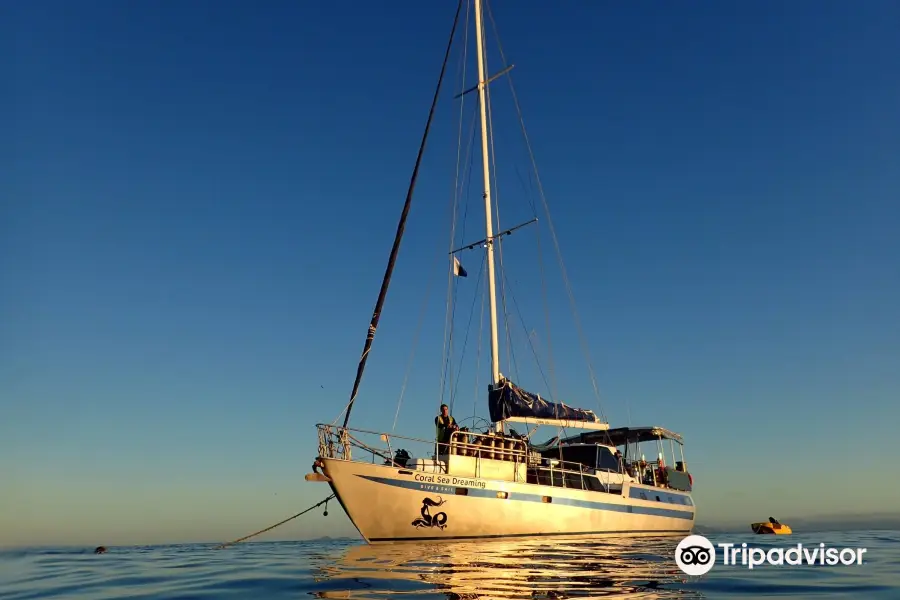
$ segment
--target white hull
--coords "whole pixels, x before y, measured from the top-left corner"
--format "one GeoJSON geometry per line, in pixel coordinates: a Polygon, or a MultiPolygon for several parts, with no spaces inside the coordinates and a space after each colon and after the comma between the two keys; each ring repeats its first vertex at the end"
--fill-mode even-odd
{"type": "Polygon", "coordinates": [[[626,483],[619,494],[514,482],[452,476],[338,459],[322,458],[323,471],[342,506],[365,540],[370,543],[437,540],[555,536],[638,535],[687,535],[693,528],[695,507],[690,494],[662,488],[626,483]],[[425,499],[430,499],[435,506],[429,506],[425,499]]]}

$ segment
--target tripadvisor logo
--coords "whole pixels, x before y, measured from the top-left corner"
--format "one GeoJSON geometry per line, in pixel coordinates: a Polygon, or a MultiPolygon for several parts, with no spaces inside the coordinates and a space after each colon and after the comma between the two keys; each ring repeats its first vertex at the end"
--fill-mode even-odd
{"type": "Polygon", "coordinates": [[[708,539],[700,535],[690,535],[681,540],[675,549],[675,559],[678,566],[686,575],[699,576],[708,573],[715,564],[715,548],[708,539]]]}
{"type": "MultiPolygon", "coordinates": [[[[774,548],[766,549],[749,546],[745,542],[739,545],[732,543],[717,543],[722,555],[722,564],[728,566],[742,565],[750,569],[764,565],[780,566],[821,565],[825,566],[846,565],[862,565],[866,548],[833,548],[821,543],[816,546],[806,547],[800,544],[786,548],[774,548]]],[[[697,576],[707,574],[716,563],[716,548],[706,537],[699,535],[690,535],[681,540],[675,549],[675,560],[680,569],[688,575],[697,576]]]]}

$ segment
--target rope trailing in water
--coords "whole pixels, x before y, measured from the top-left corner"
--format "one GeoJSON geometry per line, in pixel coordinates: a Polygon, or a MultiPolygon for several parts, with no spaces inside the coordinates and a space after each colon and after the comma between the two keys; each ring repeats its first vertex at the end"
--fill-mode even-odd
{"type": "Polygon", "coordinates": [[[327,517],[327,502],[335,498],[334,493],[328,497],[314,505],[292,516],[266,528],[253,533],[230,542],[224,543],[216,547],[215,549],[221,549],[244,541],[274,529],[320,506],[325,504],[326,508],[324,513],[327,517]]]}

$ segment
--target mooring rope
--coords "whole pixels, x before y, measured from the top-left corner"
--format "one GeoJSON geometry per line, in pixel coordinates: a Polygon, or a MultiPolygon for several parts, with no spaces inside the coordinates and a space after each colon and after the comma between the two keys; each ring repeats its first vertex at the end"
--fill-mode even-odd
{"type": "Polygon", "coordinates": [[[327,516],[327,502],[336,497],[333,494],[314,505],[292,516],[266,528],[251,534],[232,541],[220,545],[214,548],[217,549],[221,549],[241,542],[269,531],[294,519],[324,504],[326,505],[325,515],[327,516]]]}

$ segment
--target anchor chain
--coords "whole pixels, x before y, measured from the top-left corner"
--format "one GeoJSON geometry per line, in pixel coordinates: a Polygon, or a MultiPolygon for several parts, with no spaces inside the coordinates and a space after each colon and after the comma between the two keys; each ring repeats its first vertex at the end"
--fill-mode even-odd
{"type": "Polygon", "coordinates": [[[218,550],[244,541],[274,529],[320,506],[324,504],[325,508],[322,516],[328,516],[327,504],[330,500],[336,498],[335,494],[331,494],[330,496],[308,508],[296,514],[273,525],[248,535],[229,542],[227,542],[215,547],[218,550]]]}

